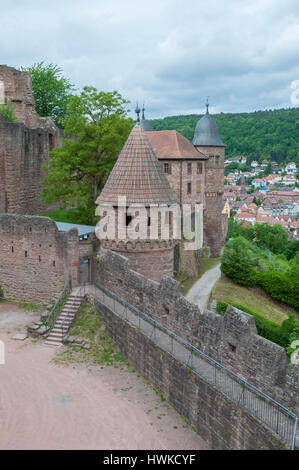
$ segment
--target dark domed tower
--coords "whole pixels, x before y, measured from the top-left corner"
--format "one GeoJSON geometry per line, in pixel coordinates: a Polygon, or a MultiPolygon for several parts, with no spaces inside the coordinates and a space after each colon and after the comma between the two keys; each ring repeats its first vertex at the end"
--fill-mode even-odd
{"type": "Polygon", "coordinates": [[[178,207],[178,198],[171,188],[160,164],[152,148],[146,133],[140,125],[138,116],[136,125],[131,132],[105,185],[97,201],[100,220],[99,225],[107,216],[109,209],[116,221],[115,234],[107,239],[100,239],[100,249],[108,249],[118,252],[129,259],[133,269],[151,279],[160,281],[163,275],[173,276],[174,252],[175,241],[173,237],[173,231],[174,213],[178,207]],[[133,223],[136,223],[135,214],[142,217],[143,237],[134,239],[133,223]],[[153,216],[152,206],[162,209],[157,218],[153,216]],[[162,220],[169,228],[169,233],[165,235],[161,228],[162,220]],[[125,204],[120,208],[119,198],[125,198],[125,204]],[[132,218],[132,208],[137,211],[132,218]]]}
{"type": "Polygon", "coordinates": [[[205,163],[205,200],[206,204],[204,212],[204,241],[205,245],[209,246],[211,257],[217,257],[221,255],[221,249],[225,237],[227,220],[223,218],[222,209],[222,202],[224,179],[224,165],[225,145],[222,141],[217,123],[209,113],[209,105],[207,101],[206,108],[206,113],[198,122],[195,129],[194,137],[192,143],[198,150],[208,156],[208,160],[205,163]]]}

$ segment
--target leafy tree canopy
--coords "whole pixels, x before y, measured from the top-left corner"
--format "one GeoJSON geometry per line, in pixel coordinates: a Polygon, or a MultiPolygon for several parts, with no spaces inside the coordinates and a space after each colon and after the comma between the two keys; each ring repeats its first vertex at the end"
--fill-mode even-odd
{"type": "Polygon", "coordinates": [[[62,146],[54,148],[51,152],[49,166],[45,168],[47,175],[43,183],[42,196],[44,202],[48,204],[57,201],[62,202],[62,208],[69,207],[84,208],[86,212],[86,218],[85,223],[94,223],[95,201],[105,182],[124,144],[133,125],[133,121],[126,117],[128,109],[124,109],[128,102],[117,92],[100,92],[92,87],[84,87],[80,95],[72,97],[67,108],[67,117],[65,121],[65,134],[69,136],[63,140],[62,146]]]}
{"type": "Polygon", "coordinates": [[[63,77],[63,70],[57,65],[51,64],[45,65],[44,62],[39,62],[27,68],[23,68],[21,69],[30,72],[32,80],[32,90],[35,101],[37,113],[42,117],[53,116],[55,122],[59,127],[63,127],[63,122],[66,118],[68,104],[74,91],[74,87],[67,78],[63,77]]]}

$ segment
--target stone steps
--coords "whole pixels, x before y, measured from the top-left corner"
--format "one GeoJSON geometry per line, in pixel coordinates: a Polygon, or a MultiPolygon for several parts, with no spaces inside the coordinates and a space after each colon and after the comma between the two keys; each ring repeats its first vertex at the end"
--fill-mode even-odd
{"type": "Polygon", "coordinates": [[[48,336],[44,342],[44,344],[48,345],[57,346],[61,345],[64,337],[68,331],[82,303],[84,296],[76,296],[72,293],[68,298],[60,314],[55,323],[48,336]]]}

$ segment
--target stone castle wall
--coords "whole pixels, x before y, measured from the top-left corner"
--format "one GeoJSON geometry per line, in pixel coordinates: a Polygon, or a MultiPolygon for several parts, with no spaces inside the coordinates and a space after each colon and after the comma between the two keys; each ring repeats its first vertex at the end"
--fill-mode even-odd
{"type": "Polygon", "coordinates": [[[109,251],[99,253],[98,260],[94,260],[92,278],[94,283],[98,283],[109,289],[131,304],[194,345],[239,375],[295,412],[299,409],[298,393],[299,389],[299,366],[288,364],[285,349],[261,337],[257,333],[253,317],[233,307],[229,307],[224,317],[210,311],[201,313],[197,307],[185,298],[179,285],[176,281],[165,276],[160,283],[148,279],[132,270],[129,261],[116,253],[109,251]]]}
{"type": "Polygon", "coordinates": [[[5,298],[36,303],[44,303],[56,300],[70,274],[74,285],[79,281],[79,242],[77,229],[73,229],[68,232],[59,232],[54,221],[48,218],[33,216],[19,216],[4,214],[0,216],[0,285],[3,289],[5,298]]]}
{"type": "Polygon", "coordinates": [[[181,415],[186,418],[199,434],[210,446],[214,450],[226,449],[231,450],[271,450],[285,449],[286,447],[277,436],[269,430],[257,419],[247,413],[244,409],[237,405],[218,390],[184,365],[142,333],[142,331],[117,316],[104,306],[95,302],[99,314],[103,319],[109,335],[118,346],[121,352],[134,366],[139,373],[150,382],[181,415]]]}
{"type": "Polygon", "coordinates": [[[40,200],[41,182],[45,175],[41,165],[48,163],[49,153],[54,147],[61,144],[62,138],[62,131],[56,127],[52,118],[42,118],[37,115],[31,88],[31,80],[29,72],[21,72],[6,66],[0,66],[0,82],[1,86],[0,101],[5,104],[11,102],[15,108],[15,112],[18,122],[14,123],[8,122],[0,113],[0,212],[20,214],[41,214],[57,206],[46,207],[40,200]]]}

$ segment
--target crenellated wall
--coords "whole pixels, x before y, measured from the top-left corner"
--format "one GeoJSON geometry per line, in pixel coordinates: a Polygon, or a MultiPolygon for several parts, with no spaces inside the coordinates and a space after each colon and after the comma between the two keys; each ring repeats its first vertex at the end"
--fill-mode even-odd
{"type": "Polygon", "coordinates": [[[204,352],[295,412],[299,410],[299,365],[288,364],[285,351],[282,347],[259,336],[256,329],[254,317],[233,307],[229,306],[224,317],[210,311],[201,313],[197,307],[185,299],[179,284],[165,275],[160,283],[148,279],[132,270],[129,260],[111,251],[100,252],[97,259],[94,260],[92,278],[93,282],[98,283],[111,290],[132,305],[139,309],[200,349],[204,352]]]}

